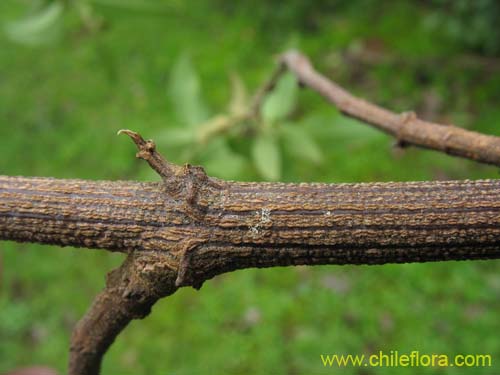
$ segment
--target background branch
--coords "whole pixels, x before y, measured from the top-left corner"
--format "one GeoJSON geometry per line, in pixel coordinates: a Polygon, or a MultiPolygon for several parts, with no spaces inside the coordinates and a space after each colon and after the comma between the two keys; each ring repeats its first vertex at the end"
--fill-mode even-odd
{"type": "Polygon", "coordinates": [[[286,68],[296,76],[300,83],[316,91],[337,107],[342,113],[372,125],[395,137],[400,145],[412,145],[444,152],[448,154],[462,157],[474,160],[478,162],[500,166],[500,137],[486,135],[450,125],[438,124],[418,119],[414,112],[406,112],[398,114],[356,97],[338,85],[316,71],[306,56],[297,51],[288,51],[281,56],[280,61],[286,68]]]}

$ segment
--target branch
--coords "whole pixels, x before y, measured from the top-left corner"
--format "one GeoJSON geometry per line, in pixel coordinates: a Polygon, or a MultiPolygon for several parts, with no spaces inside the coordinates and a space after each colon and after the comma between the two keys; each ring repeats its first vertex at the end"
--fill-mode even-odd
{"type": "Polygon", "coordinates": [[[263,102],[265,98],[275,87],[279,80],[279,79],[286,70],[285,64],[279,63],[276,67],[270,76],[259,88],[255,94],[251,102],[249,111],[247,115],[249,118],[256,117],[260,116],[260,112],[263,102]]]}
{"type": "Polygon", "coordinates": [[[247,267],[268,267],[297,264],[371,264],[493,258],[500,258],[500,203],[497,198],[500,192],[500,180],[397,183],[325,184],[295,184],[227,182],[207,177],[201,167],[183,166],[164,167],[166,162],[149,143],[136,136],[140,156],[148,160],[160,160],[155,168],[163,174],[164,183],[112,182],[13,177],[0,177],[0,238],[26,242],[35,242],[104,249],[138,254],[163,255],[168,268],[177,273],[177,286],[191,285],[199,287],[206,280],[218,274],[247,267]],[[143,154],[145,146],[150,154],[143,154]]]}
{"type": "Polygon", "coordinates": [[[316,71],[306,56],[296,51],[290,51],[283,54],[280,60],[281,64],[296,76],[301,84],[309,87],[323,96],[345,114],[374,126],[396,138],[400,145],[412,145],[444,152],[448,154],[470,159],[483,163],[500,166],[500,137],[485,135],[454,126],[432,123],[418,119],[414,112],[407,112],[399,114],[395,113],[354,96],[338,85],[316,71]]]}
{"type": "Polygon", "coordinates": [[[200,268],[196,278],[206,279],[203,274],[224,262],[232,266],[224,271],[253,266],[274,266],[299,263],[309,264],[417,262],[427,260],[494,258],[500,257],[500,248],[494,248],[500,240],[500,180],[340,184],[296,184],[224,182],[218,194],[200,197],[197,203],[203,203],[205,210],[203,218],[192,217],[189,208],[167,198],[162,184],[154,183],[91,181],[12,177],[1,176],[0,181],[0,239],[129,252],[170,255],[173,269],[178,258],[173,249],[189,239],[198,239],[201,258],[193,259],[192,269],[200,268]]]}
{"type": "Polygon", "coordinates": [[[73,332],[70,349],[69,374],[99,374],[102,358],[116,337],[128,324],[133,319],[141,319],[147,316],[158,299],[174,293],[177,288],[175,284],[175,274],[172,270],[167,259],[160,254],[152,255],[136,254],[132,253],[119,268],[109,273],[107,279],[105,289],[95,298],[93,303],[85,315],[79,322],[73,332]]]}

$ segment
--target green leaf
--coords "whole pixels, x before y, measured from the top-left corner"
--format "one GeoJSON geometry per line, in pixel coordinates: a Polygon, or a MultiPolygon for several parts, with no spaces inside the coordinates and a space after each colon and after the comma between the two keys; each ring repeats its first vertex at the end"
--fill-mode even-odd
{"type": "Polygon", "coordinates": [[[7,23],[4,28],[6,34],[12,41],[28,45],[37,45],[50,42],[58,36],[60,31],[60,22],[64,7],[61,1],[53,1],[34,14],[31,15],[23,19],[7,23]]]}
{"type": "Polygon", "coordinates": [[[244,157],[232,151],[225,140],[220,138],[217,138],[207,146],[202,155],[203,160],[203,164],[208,174],[228,180],[239,178],[244,175],[247,166],[247,162],[244,157]]]}
{"type": "Polygon", "coordinates": [[[200,92],[200,85],[198,76],[193,66],[190,58],[186,55],[182,55],[177,60],[172,70],[168,89],[175,112],[180,122],[190,126],[195,126],[200,124],[208,119],[208,111],[202,100],[200,92]]]}
{"type": "Polygon", "coordinates": [[[259,134],[252,145],[252,155],[255,166],[259,172],[266,180],[275,181],[279,179],[281,175],[281,151],[275,138],[269,133],[259,134]]]}
{"type": "Polygon", "coordinates": [[[384,139],[386,135],[370,126],[357,120],[341,114],[335,109],[329,109],[329,112],[311,114],[300,120],[298,124],[315,137],[320,143],[327,140],[332,139],[336,142],[365,143],[380,139],[384,139]]]}
{"type": "Polygon", "coordinates": [[[323,156],[320,148],[307,130],[300,126],[292,124],[284,124],[280,129],[282,137],[285,147],[289,153],[301,159],[304,159],[317,164],[321,163],[323,159],[323,156]]]}
{"type": "Polygon", "coordinates": [[[171,2],[164,4],[157,1],[135,0],[89,0],[89,2],[99,5],[122,9],[126,9],[131,11],[149,13],[159,14],[168,12],[172,12],[175,8],[175,4],[171,2]]]}
{"type": "Polygon", "coordinates": [[[285,118],[289,115],[294,108],[296,101],[298,88],[296,78],[290,73],[286,73],[279,81],[274,89],[266,98],[263,104],[261,113],[264,121],[272,123],[285,118]]]}
{"type": "Polygon", "coordinates": [[[173,128],[169,128],[162,131],[156,138],[157,142],[164,145],[171,146],[186,146],[190,144],[195,142],[196,138],[196,132],[193,128],[187,127],[177,127],[173,128]]]}

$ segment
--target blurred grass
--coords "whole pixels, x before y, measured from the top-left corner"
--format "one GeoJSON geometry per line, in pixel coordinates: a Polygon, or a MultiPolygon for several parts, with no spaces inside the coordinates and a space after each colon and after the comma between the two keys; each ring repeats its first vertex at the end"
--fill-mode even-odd
{"type": "MultiPolygon", "coordinates": [[[[230,95],[228,74],[235,71],[254,90],[273,68],[273,56],[292,45],[307,53],[319,68],[357,94],[398,111],[415,108],[432,120],[450,122],[499,136],[500,67],[487,68],[481,56],[468,65],[461,62],[472,53],[424,22],[433,11],[417,2],[361,1],[345,2],[308,12],[307,2],[294,1],[290,9],[275,2],[237,3],[199,1],[195,4],[171,1],[160,12],[104,5],[94,8],[107,24],[105,30],[92,34],[81,28],[74,13],[65,18],[65,33],[58,42],[38,47],[21,46],[0,35],[0,174],[99,179],[156,179],[145,164],[134,159],[134,147],[125,139],[114,137],[119,128],[131,128],[151,138],[178,124],[168,92],[169,74],[179,56],[188,53],[201,78],[201,91],[213,114],[224,110],[230,95]],[[297,20],[303,10],[307,16],[302,24],[297,20]]],[[[112,347],[104,362],[103,374],[216,374],[275,374],[332,373],[321,365],[320,354],[336,353],[353,354],[387,351],[458,354],[491,353],[495,368],[454,369],[406,368],[405,373],[498,374],[500,349],[498,313],[500,309],[499,261],[481,261],[405,265],[304,267],[238,271],[207,282],[200,293],[186,288],[156,305],[150,318],[132,323],[112,347]]],[[[105,273],[120,263],[122,256],[98,251],[1,242],[0,253],[0,372],[35,363],[53,366],[64,373],[71,327],[81,317],[94,295],[102,288],[105,273]]],[[[400,153],[391,148],[393,140],[367,126],[341,116],[313,92],[301,91],[295,120],[319,141],[325,160],[318,166],[284,155],[283,181],[325,181],[329,182],[481,178],[498,178],[497,169],[435,153],[411,148],[400,153]]],[[[0,3],[0,23],[23,15],[23,2],[7,0],[0,3]]],[[[400,373],[401,369],[345,368],[344,374],[400,373]]],[[[181,154],[159,145],[166,157],[183,163],[181,154]]],[[[253,180],[260,178],[252,167],[234,178],[253,180]]],[[[232,148],[248,148],[248,139],[240,139],[232,148]]]]}

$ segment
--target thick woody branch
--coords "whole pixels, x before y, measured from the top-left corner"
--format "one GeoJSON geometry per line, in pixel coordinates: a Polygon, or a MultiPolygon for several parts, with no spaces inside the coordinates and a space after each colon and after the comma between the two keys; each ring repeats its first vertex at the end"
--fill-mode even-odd
{"type": "MultiPolygon", "coordinates": [[[[301,84],[306,86],[319,93],[346,115],[370,124],[395,137],[400,145],[412,145],[444,152],[448,154],[470,159],[483,163],[500,166],[500,137],[481,134],[454,126],[434,123],[418,119],[414,112],[406,112],[398,114],[354,96],[338,85],[316,71],[306,56],[296,51],[290,51],[283,54],[279,62],[295,75],[301,84]]],[[[277,72],[281,71],[280,67],[277,72]]]]}
{"type": "Polygon", "coordinates": [[[371,264],[472,259],[500,258],[500,180],[396,183],[329,184],[296,184],[227,182],[206,177],[201,168],[185,166],[178,180],[163,179],[173,183],[170,187],[165,183],[105,182],[40,178],[0,177],[0,238],[20,241],[105,249],[138,254],[161,254],[170,268],[177,273],[177,286],[189,285],[198,286],[206,280],[220,273],[248,267],[267,267],[297,264],[371,264]]]}

